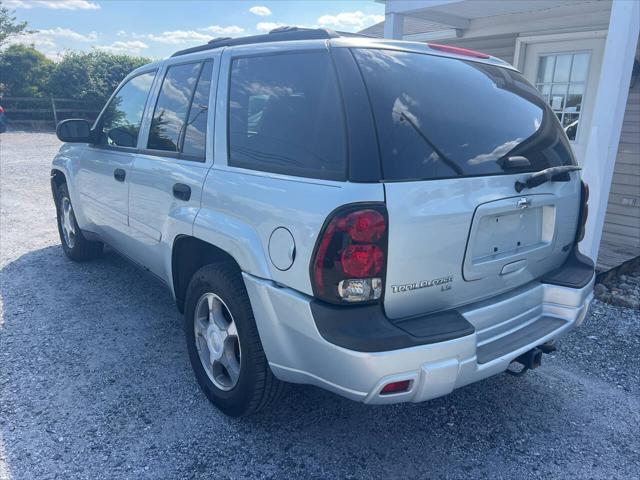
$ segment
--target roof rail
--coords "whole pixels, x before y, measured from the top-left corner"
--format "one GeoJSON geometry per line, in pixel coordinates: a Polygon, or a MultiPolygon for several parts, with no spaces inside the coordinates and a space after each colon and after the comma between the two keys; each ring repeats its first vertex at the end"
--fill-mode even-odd
{"type": "Polygon", "coordinates": [[[228,46],[242,45],[297,40],[327,39],[340,37],[342,35],[330,29],[315,29],[287,26],[283,26],[272,30],[265,34],[235,38],[225,37],[214,38],[206,44],[182,50],[173,54],[172,57],[228,46]]]}

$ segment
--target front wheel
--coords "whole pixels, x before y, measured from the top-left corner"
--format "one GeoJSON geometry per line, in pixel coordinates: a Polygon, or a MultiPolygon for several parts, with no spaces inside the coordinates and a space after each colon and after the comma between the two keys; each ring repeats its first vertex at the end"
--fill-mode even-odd
{"type": "Polygon", "coordinates": [[[57,206],[57,221],[58,229],[63,249],[68,258],[75,261],[84,261],[93,259],[99,257],[103,251],[103,243],[96,241],[90,241],[85,238],[77,223],[73,207],[66,184],[62,184],[57,189],[56,208],[57,206]]]}
{"type": "Polygon", "coordinates": [[[284,389],[285,384],[276,379],[269,367],[260,340],[247,292],[237,267],[231,264],[220,263],[204,266],[195,273],[187,289],[184,320],[184,329],[191,363],[198,383],[211,402],[227,415],[235,417],[257,412],[270,404],[280,396],[284,389]]]}

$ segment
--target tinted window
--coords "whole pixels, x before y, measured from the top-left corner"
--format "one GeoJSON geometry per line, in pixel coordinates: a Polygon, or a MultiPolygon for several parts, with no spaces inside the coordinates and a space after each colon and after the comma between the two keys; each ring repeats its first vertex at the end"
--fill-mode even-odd
{"type": "Polygon", "coordinates": [[[102,130],[101,143],[112,146],[130,147],[136,148],[138,137],[145,106],[155,75],[155,71],[136,76],[129,80],[120,88],[107,107],[100,121],[102,130]]]}
{"type": "Polygon", "coordinates": [[[207,118],[211,80],[213,63],[207,60],[203,65],[190,109],[184,137],[182,151],[185,155],[189,155],[204,159],[205,153],[207,118]]]}
{"type": "Polygon", "coordinates": [[[574,162],[567,140],[557,120],[535,88],[518,73],[505,68],[474,62],[415,53],[370,49],[357,49],[353,51],[359,64],[369,91],[379,137],[384,178],[392,180],[426,179],[506,173],[513,173],[506,160],[509,156],[525,156],[531,164],[523,170],[540,170],[553,166],[569,164],[574,162]]]}
{"type": "Polygon", "coordinates": [[[192,95],[196,84],[201,67],[200,63],[173,66],[168,69],[162,84],[161,90],[156,103],[149,133],[148,148],[158,150],[178,152],[192,95]]]}
{"type": "Polygon", "coordinates": [[[314,52],[235,59],[232,64],[230,92],[229,125],[229,164],[233,166],[306,177],[330,179],[345,179],[345,146],[343,118],[335,75],[329,56],[326,52],[314,52]]]}

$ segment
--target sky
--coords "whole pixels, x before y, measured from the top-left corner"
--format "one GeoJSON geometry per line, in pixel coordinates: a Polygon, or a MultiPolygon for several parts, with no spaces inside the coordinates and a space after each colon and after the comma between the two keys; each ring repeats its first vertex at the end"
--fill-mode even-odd
{"type": "Polygon", "coordinates": [[[147,56],[154,59],[167,57],[177,50],[204,43],[214,37],[227,36],[233,37],[264,33],[280,25],[293,25],[309,27],[322,27],[354,32],[384,20],[384,5],[373,0],[270,0],[264,1],[224,0],[0,0],[3,6],[13,9],[18,20],[26,20],[37,33],[16,38],[13,43],[33,44],[50,58],[56,60],[66,49],[83,50],[100,49],[108,52],[147,56]]]}

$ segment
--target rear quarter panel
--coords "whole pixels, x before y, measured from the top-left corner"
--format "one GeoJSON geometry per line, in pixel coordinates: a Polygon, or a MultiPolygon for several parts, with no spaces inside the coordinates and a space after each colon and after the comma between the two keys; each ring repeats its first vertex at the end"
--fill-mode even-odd
{"type": "Polygon", "coordinates": [[[332,211],[342,205],[360,202],[384,202],[384,193],[382,184],[360,184],[345,182],[318,181],[257,172],[231,167],[218,167],[214,166],[207,177],[202,194],[202,205],[194,225],[194,235],[223,249],[235,258],[243,271],[259,277],[269,279],[310,295],[312,291],[309,268],[316,241],[325,221],[332,211]],[[269,258],[269,240],[274,230],[279,227],[286,227],[295,240],[295,259],[290,268],[284,271],[275,267],[269,258]]]}

